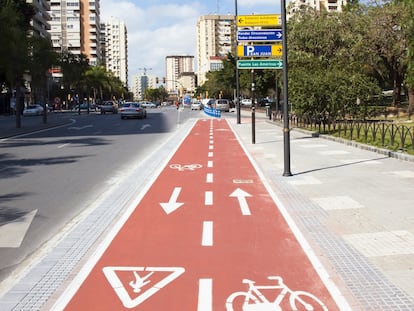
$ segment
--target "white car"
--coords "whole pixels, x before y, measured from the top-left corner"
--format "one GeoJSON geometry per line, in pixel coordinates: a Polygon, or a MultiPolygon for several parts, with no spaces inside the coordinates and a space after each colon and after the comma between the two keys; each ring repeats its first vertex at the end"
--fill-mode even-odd
{"type": "Polygon", "coordinates": [[[193,102],[191,105],[191,110],[200,110],[202,109],[202,105],[201,102],[193,102]]]}
{"type": "Polygon", "coordinates": [[[141,106],[142,106],[146,108],[156,108],[156,105],[154,103],[146,101],[142,101],[141,103],[140,101],[141,106]]]}
{"type": "Polygon", "coordinates": [[[125,102],[122,106],[119,111],[120,111],[121,119],[133,118],[137,118],[142,119],[147,117],[147,114],[146,109],[141,103],[135,102],[125,102]]]}
{"type": "Polygon", "coordinates": [[[42,106],[37,104],[33,104],[35,105],[30,105],[26,107],[23,111],[23,115],[26,116],[33,116],[40,115],[42,114],[44,110],[42,106]]]}
{"type": "Polygon", "coordinates": [[[242,99],[241,102],[241,106],[247,107],[251,107],[252,105],[252,101],[253,100],[249,99],[245,98],[247,99],[242,99]]]}

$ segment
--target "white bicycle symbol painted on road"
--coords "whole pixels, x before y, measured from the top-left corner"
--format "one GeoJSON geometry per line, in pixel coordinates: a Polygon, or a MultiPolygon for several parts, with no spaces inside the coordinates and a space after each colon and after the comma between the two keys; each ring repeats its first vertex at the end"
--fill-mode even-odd
{"type": "MultiPolygon", "coordinates": [[[[236,300],[238,300],[238,306],[241,305],[243,311],[282,311],[281,303],[286,296],[289,296],[289,303],[292,311],[304,310],[320,310],[329,311],[325,304],[313,295],[304,291],[293,291],[284,284],[281,276],[269,276],[268,279],[277,281],[277,285],[262,285],[256,286],[254,281],[246,279],[242,280],[244,284],[248,284],[249,288],[247,292],[235,292],[229,296],[226,302],[226,307],[227,311],[234,311],[236,300]],[[273,289],[281,291],[273,302],[268,300],[260,290],[268,291],[273,289]]],[[[239,311],[240,309],[235,310],[239,311]]]]}
{"type": "Polygon", "coordinates": [[[173,169],[177,169],[178,171],[182,171],[189,170],[193,171],[202,167],[202,165],[200,164],[188,164],[184,165],[178,164],[171,164],[169,167],[173,169]]]}

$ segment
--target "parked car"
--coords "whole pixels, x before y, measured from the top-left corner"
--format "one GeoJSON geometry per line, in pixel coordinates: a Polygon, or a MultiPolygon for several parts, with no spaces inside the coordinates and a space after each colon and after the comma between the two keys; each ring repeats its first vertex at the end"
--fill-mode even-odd
{"type": "Polygon", "coordinates": [[[24,116],[29,116],[40,115],[42,114],[44,110],[42,106],[38,104],[33,104],[35,105],[30,105],[24,108],[23,113],[24,116]]]}
{"type": "Polygon", "coordinates": [[[136,102],[126,102],[121,106],[120,111],[121,119],[134,118],[138,118],[143,119],[141,118],[146,118],[147,116],[146,108],[140,103],[136,102]]]}
{"type": "Polygon", "coordinates": [[[191,105],[191,110],[200,110],[202,109],[202,105],[201,102],[197,101],[198,102],[193,102],[191,105]]]}
{"type": "Polygon", "coordinates": [[[252,101],[253,100],[249,99],[245,98],[247,99],[242,99],[241,102],[241,106],[247,107],[251,107],[252,105],[252,101]]]}
{"type": "Polygon", "coordinates": [[[145,107],[146,108],[155,108],[157,107],[156,104],[155,104],[151,102],[146,101],[142,101],[141,103],[140,101],[141,106],[145,107]]]}
{"type": "Polygon", "coordinates": [[[118,112],[118,106],[116,102],[114,101],[104,101],[100,106],[101,115],[109,112],[115,114],[119,113],[118,112]]]}
{"type": "Polygon", "coordinates": [[[217,99],[215,102],[215,109],[222,111],[229,112],[230,110],[230,104],[229,100],[225,99],[217,99]]]}

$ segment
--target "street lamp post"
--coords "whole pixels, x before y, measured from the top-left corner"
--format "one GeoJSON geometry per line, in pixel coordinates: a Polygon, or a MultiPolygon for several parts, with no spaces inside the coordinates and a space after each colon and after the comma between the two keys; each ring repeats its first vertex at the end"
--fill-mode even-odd
{"type": "Polygon", "coordinates": [[[281,0],[282,29],[283,33],[282,44],[283,70],[283,122],[284,152],[284,171],[283,176],[292,176],[290,165],[290,137],[289,120],[289,116],[288,91],[288,68],[287,45],[287,38],[286,15],[286,0],[281,0]]]}

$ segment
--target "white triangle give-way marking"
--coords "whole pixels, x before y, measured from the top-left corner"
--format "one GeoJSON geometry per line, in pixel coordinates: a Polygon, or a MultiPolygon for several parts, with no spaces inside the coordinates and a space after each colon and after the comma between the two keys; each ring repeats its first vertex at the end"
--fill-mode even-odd
{"type": "Polygon", "coordinates": [[[127,308],[134,308],[184,273],[185,269],[181,267],[125,267],[109,266],[102,269],[104,274],[123,304],[127,308]],[[169,273],[169,274],[150,287],[141,292],[141,288],[151,282],[151,277],[158,272],[169,273]],[[133,281],[124,283],[117,274],[122,272],[130,272],[131,277],[133,277],[133,281]],[[141,276],[143,271],[147,273],[143,276],[141,276]],[[125,288],[125,285],[129,285],[129,289],[125,288]],[[137,293],[137,296],[132,294],[137,293]]]}
{"type": "Polygon", "coordinates": [[[0,248],[6,248],[4,247],[15,248],[19,248],[33,220],[36,213],[37,213],[37,209],[36,209],[10,222],[0,226],[0,248]]]}

